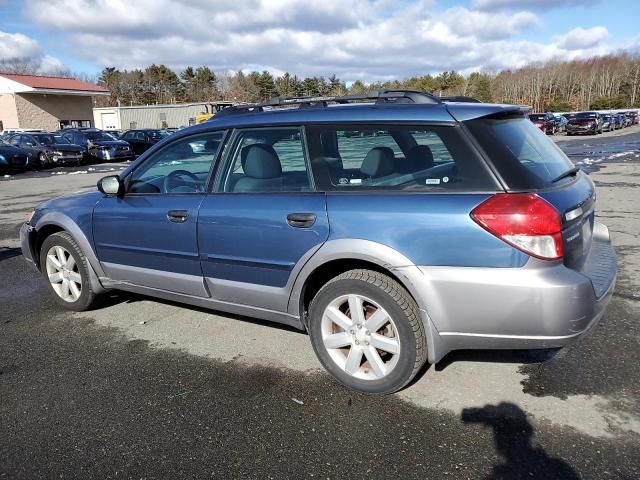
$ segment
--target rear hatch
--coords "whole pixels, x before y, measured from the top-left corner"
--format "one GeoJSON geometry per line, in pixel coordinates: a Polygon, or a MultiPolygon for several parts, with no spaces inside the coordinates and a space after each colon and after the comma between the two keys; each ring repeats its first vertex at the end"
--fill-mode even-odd
{"type": "Polygon", "coordinates": [[[519,112],[514,110],[464,122],[487,156],[508,192],[534,192],[553,206],[560,214],[562,219],[563,257],[564,264],[568,267],[577,270],[582,270],[591,250],[594,224],[595,188],[588,175],[578,170],[562,151],[519,112]]]}

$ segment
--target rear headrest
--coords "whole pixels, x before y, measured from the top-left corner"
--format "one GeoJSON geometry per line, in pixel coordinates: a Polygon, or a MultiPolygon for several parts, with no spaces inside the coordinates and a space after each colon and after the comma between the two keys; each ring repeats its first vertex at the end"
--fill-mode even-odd
{"type": "MultiPolygon", "coordinates": [[[[246,151],[245,163],[243,167],[245,175],[253,178],[264,179],[276,178],[282,176],[282,167],[278,155],[272,146],[267,144],[254,144],[244,148],[246,151]]],[[[242,151],[241,153],[241,162],[242,160],[242,151]]]]}
{"type": "Polygon", "coordinates": [[[405,162],[399,162],[399,167],[400,173],[406,173],[415,172],[430,168],[433,166],[434,162],[433,154],[429,146],[425,145],[418,145],[408,150],[405,162]]]}
{"type": "Polygon", "coordinates": [[[395,157],[392,149],[388,147],[374,147],[367,154],[361,166],[360,170],[363,175],[373,178],[381,177],[392,174],[394,170],[395,157]]]}

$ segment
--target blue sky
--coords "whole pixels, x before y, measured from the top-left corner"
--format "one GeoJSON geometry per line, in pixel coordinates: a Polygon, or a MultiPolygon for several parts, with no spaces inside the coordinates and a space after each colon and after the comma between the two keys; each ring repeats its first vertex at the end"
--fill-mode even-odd
{"type": "Polygon", "coordinates": [[[324,0],[320,2],[296,0],[0,0],[0,61],[16,57],[31,57],[44,73],[65,67],[75,72],[94,74],[106,66],[131,69],[154,63],[164,63],[179,70],[189,65],[208,65],[217,71],[267,69],[277,74],[287,70],[300,75],[328,75],[335,73],[344,80],[394,78],[453,69],[464,72],[520,67],[528,63],[581,58],[624,50],[634,53],[640,53],[640,0],[464,0],[324,0]]]}

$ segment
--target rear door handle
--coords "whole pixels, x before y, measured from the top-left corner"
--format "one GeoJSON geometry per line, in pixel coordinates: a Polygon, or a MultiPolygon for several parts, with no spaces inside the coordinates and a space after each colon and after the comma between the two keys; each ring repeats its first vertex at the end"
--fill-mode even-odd
{"type": "Polygon", "coordinates": [[[313,226],[316,220],[316,215],[312,213],[291,213],[287,215],[287,221],[290,226],[298,228],[307,228],[313,226]]]}
{"type": "Polygon", "coordinates": [[[167,214],[167,216],[168,220],[174,223],[184,223],[188,218],[188,211],[186,210],[169,210],[167,214]]]}

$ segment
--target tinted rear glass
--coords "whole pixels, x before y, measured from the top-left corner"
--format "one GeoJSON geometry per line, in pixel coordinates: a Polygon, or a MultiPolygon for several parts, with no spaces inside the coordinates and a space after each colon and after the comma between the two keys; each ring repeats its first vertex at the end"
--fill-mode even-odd
{"type": "Polygon", "coordinates": [[[546,118],[544,114],[533,114],[528,117],[533,121],[541,121],[546,119],[544,118],[546,118]]]}
{"type": "Polygon", "coordinates": [[[477,119],[465,123],[487,154],[510,189],[532,189],[545,188],[553,185],[555,179],[573,167],[572,163],[560,149],[541,131],[525,118],[518,114],[513,114],[477,119]]]}
{"type": "Polygon", "coordinates": [[[324,125],[307,127],[307,139],[311,163],[317,188],[323,190],[352,192],[377,190],[384,191],[495,191],[498,187],[482,160],[471,149],[463,137],[459,127],[388,125],[350,125],[340,126],[324,125]]]}
{"type": "Polygon", "coordinates": [[[581,112],[576,114],[576,118],[579,119],[588,119],[593,118],[593,119],[597,118],[597,113],[593,112],[581,112]]]}

